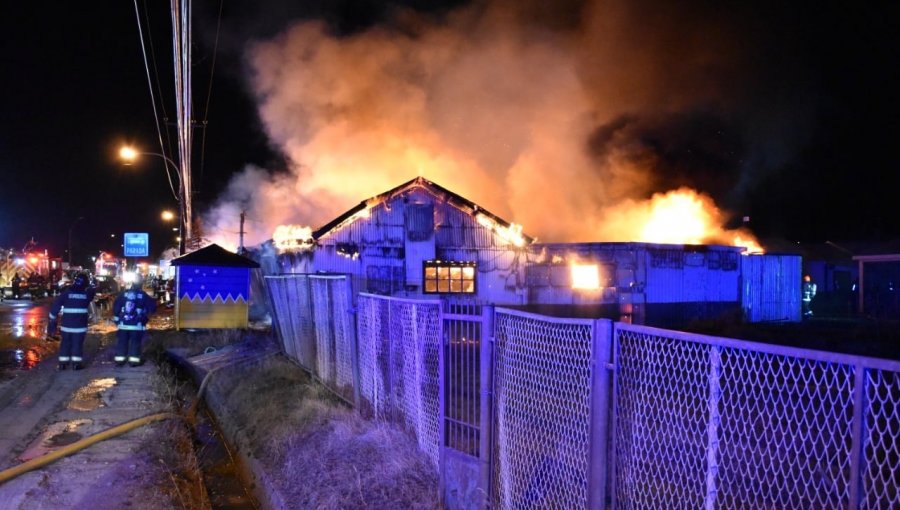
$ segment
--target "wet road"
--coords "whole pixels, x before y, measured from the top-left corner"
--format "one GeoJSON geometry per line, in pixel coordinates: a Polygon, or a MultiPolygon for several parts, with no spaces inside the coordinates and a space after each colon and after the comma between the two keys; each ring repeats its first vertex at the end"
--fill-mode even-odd
{"type": "Polygon", "coordinates": [[[46,340],[47,316],[52,299],[44,299],[39,301],[23,300],[6,300],[0,303],[0,381],[14,377],[17,372],[30,369],[43,359],[55,353],[58,348],[58,342],[46,340]]]}

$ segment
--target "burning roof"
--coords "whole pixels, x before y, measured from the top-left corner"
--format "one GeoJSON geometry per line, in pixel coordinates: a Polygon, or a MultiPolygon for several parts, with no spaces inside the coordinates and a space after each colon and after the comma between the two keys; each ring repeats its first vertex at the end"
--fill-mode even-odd
{"type": "Polygon", "coordinates": [[[515,245],[521,247],[534,242],[534,238],[523,234],[521,225],[510,223],[473,202],[439,185],[420,176],[415,178],[385,192],[365,200],[320,228],[312,232],[312,239],[317,240],[357,218],[367,216],[367,211],[376,206],[387,201],[396,196],[414,188],[424,189],[435,196],[443,202],[447,203],[472,216],[483,226],[492,230],[500,236],[515,245]]]}

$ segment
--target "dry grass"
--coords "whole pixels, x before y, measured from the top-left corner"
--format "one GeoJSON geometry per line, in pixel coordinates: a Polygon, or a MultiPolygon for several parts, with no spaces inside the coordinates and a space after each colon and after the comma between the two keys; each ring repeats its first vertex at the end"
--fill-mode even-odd
{"type": "Polygon", "coordinates": [[[430,461],[409,436],[392,427],[363,420],[349,411],[323,426],[293,433],[272,445],[280,474],[281,488],[288,500],[297,502],[299,508],[324,509],[430,509],[439,508],[437,473],[430,461]]]}
{"type": "Polygon", "coordinates": [[[237,426],[249,441],[252,454],[269,468],[285,498],[298,508],[323,509],[393,508],[426,509],[438,508],[437,473],[427,456],[419,450],[414,440],[393,427],[364,420],[311,380],[303,370],[281,357],[276,357],[258,365],[222,370],[209,388],[222,396],[237,426]]]}
{"type": "MultiPolygon", "coordinates": [[[[146,453],[159,462],[159,468],[165,472],[166,483],[162,483],[160,489],[166,493],[176,507],[188,510],[206,510],[210,508],[209,498],[204,485],[202,475],[194,449],[192,436],[186,422],[181,420],[174,421],[170,420],[161,423],[155,430],[145,445],[146,453]]],[[[173,413],[183,409],[185,400],[193,397],[191,388],[178,378],[169,365],[161,364],[157,373],[153,375],[152,384],[162,406],[173,413]]]]}
{"type": "MultiPolygon", "coordinates": [[[[291,507],[315,509],[394,509],[439,509],[438,475],[429,458],[420,451],[412,438],[392,426],[366,421],[310,378],[308,374],[282,356],[274,356],[259,362],[223,368],[212,376],[207,392],[227,408],[227,416],[218,417],[224,430],[242,437],[242,450],[260,462],[291,507]]],[[[218,347],[241,343],[236,352],[254,351],[275,340],[263,332],[226,330],[203,332],[154,330],[145,343],[145,353],[158,356],[170,347],[187,347],[192,354],[200,354],[209,346],[218,347]]],[[[187,431],[168,431],[177,446],[165,463],[171,466],[174,498],[184,508],[207,508],[208,502],[202,488],[202,479],[187,431]]],[[[172,387],[176,378],[170,374],[168,386],[159,390],[174,401],[184,401],[184,388],[172,387]]]]}

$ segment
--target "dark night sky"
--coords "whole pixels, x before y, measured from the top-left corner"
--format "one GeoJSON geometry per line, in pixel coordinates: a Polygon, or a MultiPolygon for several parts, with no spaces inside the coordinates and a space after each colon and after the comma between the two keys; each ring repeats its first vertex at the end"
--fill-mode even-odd
{"type": "MultiPolygon", "coordinates": [[[[85,218],[74,226],[76,262],[101,249],[117,249],[122,231],[149,231],[154,252],[172,235],[158,217],[161,209],[177,207],[166,184],[161,159],[149,158],[130,168],[117,162],[116,150],[126,140],[152,152],[158,149],[132,2],[14,2],[6,4],[0,25],[0,95],[3,101],[0,126],[0,247],[21,247],[32,236],[52,253],[63,256],[70,226],[79,215],[85,218]]],[[[793,2],[731,3],[694,1],[683,4],[705,12],[719,9],[746,12],[746,33],[763,32],[747,44],[766,44],[758,68],[770,68],[771,88],[759,88],[760,100],[780,101],[777,95],[786,89],[785,102],[808,99],[796,115],[805,117],[788,154],[770,171],[738,186],[736,169],[724,168],[719,176],[704,176],[716,182],[712,193],[727,206],[752,216],[752,228],[760,237],[807,241],[844,240],[885,241],[900,239],[900,222],[896,198],[900,126],[898,18],[890,3],[784,5],[793,2]]],[[[277,33],[292,18],[323,18],[336,33],[348,34],[388,18],[397,6],[440,14],[446,8],[466,2],[344,0],[335,2],[224,1],[220,46],[212,88],[202,171],[199,162],[201,134],[195,131],[195,199],[200,210],[217,196],[232,175],[250,162],[276,170],[284,164],[266,140],[244,84],[241,51],[244,41],[277,33]]],[[[194,118],[202,121],[207,92],[218,1],[195,6],[194,118]]],[[[175,117],[171,85],[171,27],[166,2],[156,2],[149,13],[167,113],[175,117]]],[[[671,141],[662,127],[653,142],[664,155],[668,146],[675,155],[697,142],[701,153],[717,152],[698,142],[711,127],[709,116],[679,120],[698,136],[671,141]]],[[[567,0],[550,16],[534,15],[549,25],[567,23],[563,10],[574,16],[582,2],[567,0]]],[[[671,175],[669,180],[697,184],[699,175],[671,175]]],[[[725,167],[747,164],[726,158],[716,163],[725,167]]],[[[542,2],[520,2],[535,7],[542,2]]],[[[792,111],[788,103],[780,111],[792,111]]]]}

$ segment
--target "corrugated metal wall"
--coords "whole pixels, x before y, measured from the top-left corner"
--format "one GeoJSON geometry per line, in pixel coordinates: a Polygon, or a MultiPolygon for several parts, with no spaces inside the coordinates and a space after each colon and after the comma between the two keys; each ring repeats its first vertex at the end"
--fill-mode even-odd
{"type": "Polygon", "coordinates": [[[284,272],[313,272],[346,273],[353,275],[355,290],[409,297],[422,296],[422,261],[431,259],[478,262],[477,298],[484,301],[503,304],[517,304],[524,301],[523,294],[515,291],[522,287],[524,251],[516,249],[476,221],[474,217],[421,188],[413,188],[369,209],[368,216],[363,215],[318,239],[319,246],[310,254],[284,254],[279,256],[284,272]]]}
{"type": "Polygon", "coordinates": [[[750,322],[779,321],[801,321],[801,296],[802,260],[799,255],[767,255],[751,255],[741,257],[742,275],[742,308],[746,319],[750,322]]]}
{"type": "Polygon", "coordinates": [[[674,245],[666,248],[656,245],[641,251],[646,261],[646,303],[726,302],[739,302],[740,255],[737,249],[729,247],[705,246],[699,247],[674,245]]]}

